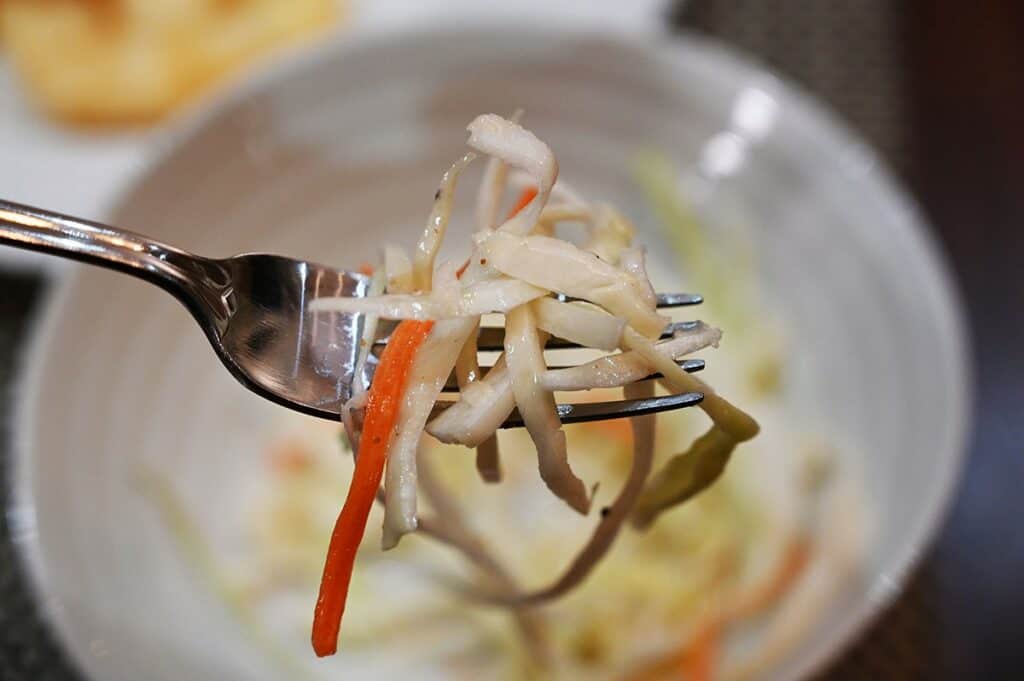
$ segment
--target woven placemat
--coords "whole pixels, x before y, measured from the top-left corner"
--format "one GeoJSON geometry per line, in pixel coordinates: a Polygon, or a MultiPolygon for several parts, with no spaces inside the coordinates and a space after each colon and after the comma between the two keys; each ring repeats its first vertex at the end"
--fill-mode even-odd
{"type": "MultiPolygon", "coordinates": [[[[7,513],[0,513],[0,678],[4,681],[72,681],[78,679],[47,627],[40,620],[37,606],[18,563],[7,513]]],[[[13,411],[12,372],[32,313],[42,294],[43,284],[39,279],[20,276],[0,276],[0,388],[0,507],[5,511],[8,507],[6,494],[9,469],[7,456],[10,440],[9,419],[13,411]]]]}
{"type": "Polygon", "coordinates": [[[896,171],[907,172],[911,163],[907,92],[907,73],[900,3],[886,0],[687,0],[676,5],[670,19],[674,25],[706,34],[721,40],[802,86],[827,105],[887,158],[896,171]]]}
{"type": "MultiPolygon", "coordinates": [[[[907,131],[905,75],[900,47],[898,4],[884,0],[688,0],[672,13],[672,24],[714,36],[737,47],[795,81],[824,101],[887,158],[896,171],[909,172],[911,161],[907,131]]],[[[934,594],[936,587],[931,565],[924,563],[901,598],[879,618],[857,645],[820,677],[829,681],[876,679],[932,679],[940,676],[939,658],[927,652],[939,644],[934,594]]],[[[0,681],[78,681],[77,676],[41,620],[17,562],[6,516],[0,515],[0,681]]],[[[42,291],[41,281],[28,277],[0,276],[0,414],[11,414],[10,378],[17,345],[25,333],[27,320],[42,291]]],[[[4,444],[0,444],[0,491],[7,488],[4,444]]],[[[0,443],[9,442],[5,418],[0,443]]]]}

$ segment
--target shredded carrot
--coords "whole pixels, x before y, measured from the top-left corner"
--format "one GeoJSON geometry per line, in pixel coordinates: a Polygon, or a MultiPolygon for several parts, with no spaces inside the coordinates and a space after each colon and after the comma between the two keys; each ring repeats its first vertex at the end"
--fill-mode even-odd
{"type": "Polygon", "coordinates": [[[713,614],[697,629],[695,634],[682,645],[634,670],[624,677],[622,681],[653,681],[677,676],[686,681],[709,681],[714,678],[715,665],[727,622],[719,614],[713,614]]]}
{"type": "MultiPolygon", "coordinates": [[[[513,217],[527,205],[528,205],[537,194],[537,189],[530,187],[523,190],[516,204],[509,213],[506,219],[510,219],[513,217]]],[[[471,260],[467,259],[456,272],[456,276],[460,278],[469,266],[471,260]]],[[[486,264],[486,260],[481,260],[482,265],[486,264]]]]}
{"type": "Polygon", "coordinates": [[[628,419],[611,419],[595,421],[587,425],[597,432],[603,437],[613,440],[619,444],[629,444],[632,440],[632,428],[628,419]]]}
{"type": "Polygon", "coordinates": [[[329,544],[312,626],[312,643],[315,653],[320,657],[335,654],[336,646],[356,553],[364,533],[369,513],[380,483],[389,446],[412,364],[418,349],[433,326],[433,322],[406,320],[397,326],[383,352],[369,391],[364,423],[356,466],[346,499],[335,525],[329,544]]]}
{"type": "Polygon", "coordinates": [[[717,656],[720,646],[722,631],[722,621],[716,617],[700,628],[682,656],[680,670],[685,681],[710,681],[714,676],[714,669],[717,656]]]}
{"type": "Polygon", "coordinates": [[[374,266],[367,262],[361,262],[357,269],[358,272],[367,276],[371,276],[374,274],[375,270],[374,266]]]}
{"type": "Polygon", "coordinates": [[[802,533],[791,537],[777,564],[765,581],[743,594],[722,612],[710,616],[706,623],[700,626],[694,636],[675,649],[635,670],[625,677],[625,681],[648,681],[668,676],[675,670],[687,681],[708,681],[713,678],[716,657],[721,647],[722,639],[729,627],[737,622],[760,615],[773,606],[793,587],[809,563],[813,549],[810,538],[802,533]]]}
{"type": "Polygon", "coordinates": [[[312,458],[308,450],[299,443],[289,442],[274,448],[271,452],[270,459],[271,465],[274,471],[281,474],[298,473],[308,470],[312,463],[312,458]]]}
{"type": "Polygon", "coordinates": [[[794,584],[809,563],[812,548],[810,540],[801,533],[790,539],[784,552],[774,570],[767,580],[738,600],[731,610],[729,618],[733,620],[756,616],[775,604],[794,584]]]}
{"type": "Polygon", "coordinates": [[[538,192],[536,188],[532,187],[528,187],[523,190],[518,199],[517,202],[509,213],[506,219],[511,219],[523,209],[536,197],[538,192]]]}
{"type": "Polygon", "coordinates": [[[661,679],[678,677],[684,681],[711,681],[714,677],[715,665],[720,648],[726,623],[719,615],[713,615],[699,627],[693,637],[677,648],[629,673],[622,681],[653,681],[661,679]]]}

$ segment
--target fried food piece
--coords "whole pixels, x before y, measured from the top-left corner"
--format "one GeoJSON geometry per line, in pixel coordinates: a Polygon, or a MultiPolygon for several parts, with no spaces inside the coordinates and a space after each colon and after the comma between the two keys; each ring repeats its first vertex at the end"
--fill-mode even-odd
{"type": "Polygon", "coordinates": [[[334,25],[340,12],[338,0],[3,0],[0,4],[0,30],[4,47],[36,103],[49,113],[65,121],[93,125],[149,124],[180,108],[247,63],[275,49],[305,39],[334,25]]]}

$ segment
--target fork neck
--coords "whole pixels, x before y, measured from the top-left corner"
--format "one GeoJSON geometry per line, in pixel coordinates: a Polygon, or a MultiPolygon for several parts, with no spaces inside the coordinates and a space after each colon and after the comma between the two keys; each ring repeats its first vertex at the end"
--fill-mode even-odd
{"type": "Polygon", "coordinates": [[[159,286],[178,298],[202,323],[209,320],[222,332],[232,312],[230,271],[219,262],[197,256],[138,234],[36,208],[0,200],[0,244],[59,256],[126,273],[159,286]]]}

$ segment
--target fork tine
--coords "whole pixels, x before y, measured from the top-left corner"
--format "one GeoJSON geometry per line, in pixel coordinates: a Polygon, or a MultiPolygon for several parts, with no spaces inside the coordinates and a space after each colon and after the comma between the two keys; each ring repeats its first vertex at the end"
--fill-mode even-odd
{"type": "Polygon", "coordinates": [[[658,309],[681,307],[701,304],[704,300],[702,295],[698,294],[680,293],[662,293],[656,295],[658,309]]]}
{"type": "MultiPolygon", "coordinates": [[[[478,351],[503,351],[504,329],[500,327],[493,327],[487,326],[480,329],[478,339],[478,351]]],[[[672,337],[675,332],[688,331],[695,329],[701,323],[697,321],[683,321],[670,324],[661,335],[659,339],[667,339],[672,337]]],[[[568,349],[581,347],[579,345],[559,338],[550,338],[544,349],[568,349]]],[[[390,338],[390,330],[375,341],[376,347],[385,344],[390,338]]]]}
{"type": "MultiPolygon", "coordinates": [[[[705,367],[705,361],[701,359],[683,359],[676,362],[679,366],[689,373],[702,371],[705,367]]],[[[458,386],[456,378],[452,374],[449,378],[444,387],[444,391],[454,391],[458,390],[458,386]]],[[[655,380],[663,377],[662,373],[653,373],[639,380],[655,380]]],[[[480,369],[481,376],[486,375],[492,367],[483,365],[480,369]]],[[[549,370],[559,370],[571,367],[560,365],[553,365],[548,367],[549,370]]]]}
{"type": "MultiPolygon", "coordinates": [[[[678,293],[661,293],[656,295],[658,309],[664,309],[702,304],[703,299],[700,294],[678,293]]],[[[482,327],[480,335],[479,349],[489,351],[499,351],[503,349],[503,330],[492,327],[482,327]]],[[[579,347],[558,339],[552,339],[547,347],[551,349],[579,347]]],[[[374,342],[375,346],[384,344],[389,340],[390,332],[379,336],[374,342]]],[[[571,302],[579,299],[566,296],[562,294],[556,294],[555,298],[562,302],[571,302]]],[[[697,322],[684,322],[671,325],[670,329],[685,329],[687,324],[691,326],[697,322]]],[[[661,338],[669,337],[672,333],[666,332],[661,338]]]]}
{"type": "MultiPolygon", "coordinates": [[[[661,309],[695,305],[702,304],[703,298],[700,294],[680,293],[656,293],[657,307],[661,309]]],[[[569,302],[581,300],[562,294],[555,294],[555,298],[561,302],[569,302]]]]}
{"type": "MultiPolygon", "coordinates": [[[[478,339],[478,349],[482,351],[503,351],[504,329],[500,327],[481,327],[478,339]]],[[[661,339],[671,338],[676,331],[688,331],[696,328],[699,322],[695,321],[686,321],[671,323],[662,334],[661,339]]],[[[546,345],[544,349],[558,349],[579,348],[579,345],[562,339],[552,337],[546,345]]]]}
{"type": "MultiPolygon", "coordinates": [[[[631,400],[621,400],[602,402],[557,404],[558,414],[562,424],[581,423],[591,421],[633,417],[694,406],[704,400],[704,394],[697,392],[631,400]]],[[[513,411],[512,415],[502,424],[501,428],[518,428],[524,425],[518,411],[513,411]]],[[[453,403],[442,402],[436,404],[430,418],[435,417],[453,403]]]]}

